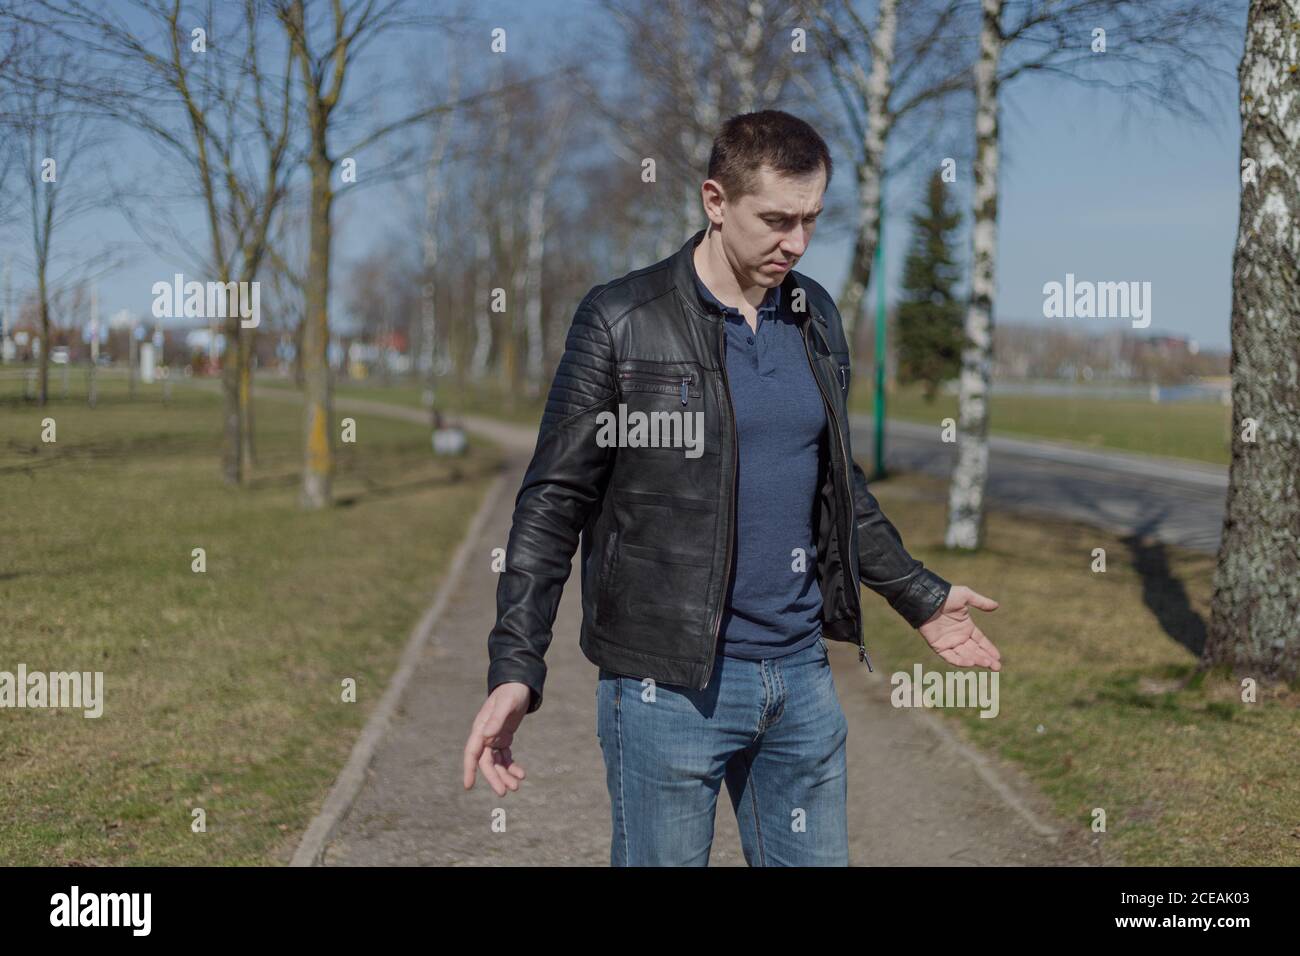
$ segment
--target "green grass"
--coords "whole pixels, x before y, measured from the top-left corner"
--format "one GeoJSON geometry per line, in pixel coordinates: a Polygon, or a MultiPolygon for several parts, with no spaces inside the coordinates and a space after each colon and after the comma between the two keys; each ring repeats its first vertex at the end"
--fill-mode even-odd
{"type": "Polygon", "coordinates": [[[44,410],[0,397],[0,501],[4,502],[5,547],[0,555],[0,669],[104,671],[104,715],[94,720],[65,709],[5,709],[0,715],[0,864],[262,864],[286,861],[342,765],[477,508],[499,452],[477,438],[467,455],[452,462],[432,458],[426,428],[357,413],[358,443],[339,446],[334,509],[309,514],[296,508],[301,443],[299,406],[264,401],[256,406],[258,463],[251,489],[231,489],[218,479],[219,397],[196,389],[176,388],[170,406],[160,405],[156,386],[127,403],[123,382],[106,380],[100,408],[57,401],[44,410]],[[207,573],[191,571],[191,548],[206,548],[207,573]],[[57,422],[57,443],[39,440],[44,416],[57,422]],[[357,704],[341,702],[342,679],[356,679],[357,704]],[[205,809],[207,832],[191,832],[191,809],[205,809]]]}
{"type": "MultiPolygon", "coordinates": [[[[997,395],[995,385],[990,407],[990,427],[993,434],[1074,442],[1094,447],[1193,460],[1225,465],[1230,461],[1230,408],[1209,402],[1156,403],[1111,399],[997,395]]],[[[932,404],[926,403],[920,389],[908,386],[886,396],[887,416],[936,426],[945,418],[957,419],[957,397],[940,394],[932,404]]],[[[875,398],[866,383],[855,382],[851,399],[851,411],[871,415],[875,398]]]]}
{"type": "MultiPolygon", "coordinates": [[[[487,416],[518,424],[537,426],[540,422],[546,396],[534,399],[510,392],[493,383],[458,386],[451,380],[439,385],[438,401],[443,411],[451,415],[468,414],[487,416]]],[[[334,391],[337,396],[363,398],[418,408],[424,408],[423,387],[397,378],[389,385],[378,379],[357,381],[344,379],[335,381],[334,391]]],[[[257,380],[257,385],[290,388],[296,387],[291,379],[262,374],[257,380]]]]}
{"type": "MultiPolygon", "coordinates": [[[[1001,602],[995,613],[974,612],[980,625],[1002,652],[999,715],[980,719],[977,710],[938,709],[970,743],[1021,764],[1051,800],[1059,817],[1089,837],[1094,807],[1106,810],[1108,831],[1099,835],[1108,859],[1135,865],[1295,865],[1300,847],[1300,777],[1294,769],[1300,735],[1300,694],[1292,688],[1261,689],[1258,703],[1242,703],[1240,685],[1222,675],[1196,673],[1197,657],[1179,642],[1208,620],[1214,557],[1130,542],[1079,524],[993,512],[988,517],[987,546],[978,555],[949,553],[942,547],[944,520],[943,483],[909,474],[873,484],[874,491],[915,555],[950,581],[966,585],[1001,602]],[[1091,572],[1091,550],[1106,548],[1107,572],[1091,572]]],[[[866,640],[878,672],[950,669],[880,598],[863,588],[866,640]]]]}

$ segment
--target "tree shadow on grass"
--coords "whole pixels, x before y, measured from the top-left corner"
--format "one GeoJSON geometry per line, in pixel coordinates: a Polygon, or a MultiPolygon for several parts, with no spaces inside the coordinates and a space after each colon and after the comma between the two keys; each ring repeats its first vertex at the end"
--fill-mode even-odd
{"type": "Polygon", "coordinates": [[[1205,646],[1207,630],[1206,622],[1193,608],[1183,583],[1172,574],[1169,564],[1167,547],[1151,535],[1150,531],[1157,521],[1146,522],[1133,533],[1121,539],[1129,550],[1134,568],[1141,577],[1144,602],[1153,613],[1164,632],[1199,658],[1205,646]]]}
{"type": "Polygon", "coordinates": [[[374,481],[367,476],[359,476],[367,486],[365,490],[346,495],[340,495],[335,499],[338,507],[350,507],[374,501],[422,492],[441,487],[454,486],[466,481],[489,478],[505,469],[504,463],[485,463],[470,467],[453,462],[446,473],[410,481],[395,483],[382,483],[374,481]]]}

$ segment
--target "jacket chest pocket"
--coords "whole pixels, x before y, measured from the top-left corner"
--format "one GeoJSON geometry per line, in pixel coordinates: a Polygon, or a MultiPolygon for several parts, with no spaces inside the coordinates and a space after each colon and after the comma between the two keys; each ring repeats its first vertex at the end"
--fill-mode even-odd
{"type": "Polygon", "coordinates": [[[851,369],[848,354],[832,354],[831,359],[842,394],[846,400],[851,382],[851,369]]]}
{"type": "Polygon", "coordinates": [[[688,406],[691,399],[698,399],[702,396],[700,371],[693,366],[683,363],[642,363],[628,362],[620,365],[616,373],[621,393],[656,393],[677,398],[679,406],[688,406]]]}

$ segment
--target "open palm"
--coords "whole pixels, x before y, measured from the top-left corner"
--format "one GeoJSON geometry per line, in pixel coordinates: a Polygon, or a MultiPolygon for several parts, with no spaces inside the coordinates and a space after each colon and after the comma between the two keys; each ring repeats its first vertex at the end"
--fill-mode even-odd
{"type": "Polygon", "coordinates": [[[917,629],[935,652],[947,662],[962,667],[985,667],[998,672],[1001,668],[1000,653],[976,625],[970,614],[971,607],[985,611],[994,611],[999,605],[997,601],[983,596],[965,586],[954,585],[950,590],[944,605],[926,622],[917,629]]]}

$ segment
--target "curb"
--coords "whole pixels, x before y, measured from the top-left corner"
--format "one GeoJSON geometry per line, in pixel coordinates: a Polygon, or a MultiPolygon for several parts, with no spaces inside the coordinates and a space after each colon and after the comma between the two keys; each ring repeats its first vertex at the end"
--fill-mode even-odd
{"type": "Polygon", "coordinates": [[[431,604],[412,631],[392,679],[353,747],[350,757],[334,783],[319,811],[306,830],[290,862],[290,866],[321,866],[324,853],[334,831],[349,811],[366,782],[367,772],[403,695],[415,672],[416,665],[462,576],[488,517],[498,504],[505,486],[506,473],[501,473],[494,479],[457,550],[431,604]]]}

